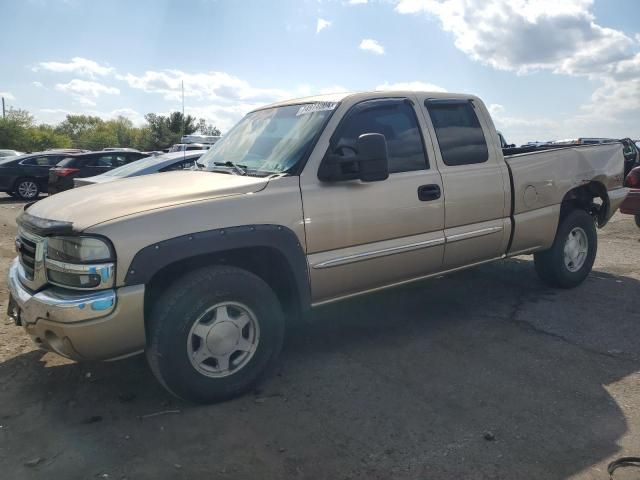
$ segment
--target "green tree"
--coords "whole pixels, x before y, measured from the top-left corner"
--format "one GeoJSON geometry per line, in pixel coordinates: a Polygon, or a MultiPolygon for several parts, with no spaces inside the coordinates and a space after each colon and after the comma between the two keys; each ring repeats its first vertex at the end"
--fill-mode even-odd
{"type": "Polygon", "coordinates": [[[62,148],[71,146],[71,141],[69,137],[63,134],[59,134],[51,127],[47,125],[42,125],[36,126],[32,115],[28,112],[24,110],[10,108],[5,118],[0,120],[0,144],[4,147],[24,151],[36,151],[45,150],[49,148],[62,148]]]}
{"type": "Polygon", "coordinates": [[[200,118],[197,124],[196,132],[197,132],[203,135],[217,136],[221,136],[221,131],[215,126],[211,124],[207,124],[206,120],[204,118],[200,118]]]}

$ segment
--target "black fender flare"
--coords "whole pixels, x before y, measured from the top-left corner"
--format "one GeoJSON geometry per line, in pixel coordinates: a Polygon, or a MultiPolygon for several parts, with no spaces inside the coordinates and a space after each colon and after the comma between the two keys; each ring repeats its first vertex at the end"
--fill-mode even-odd
{"type": "Polygon", "coordinates": [[[149,245],[136,253],[128,269],[124,282],[125,286],[141,284],[148,284],[155,274],[164,268],[174,263],[198,256],[219,253],[242,248],[265,247],[277,250],[287,261],[297,288],[297,295],[302,312],[310,309],[311,298],[307,258],[296,234],[290,229],[280,225],[264,224],[231,227],[204,231],[172,238],[149,245]]]}

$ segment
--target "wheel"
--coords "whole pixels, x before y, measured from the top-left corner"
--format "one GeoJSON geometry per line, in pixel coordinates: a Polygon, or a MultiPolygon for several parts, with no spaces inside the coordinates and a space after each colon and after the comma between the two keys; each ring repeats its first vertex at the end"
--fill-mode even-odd
{"type": "Polygon", "coordinates": [[[640,228],[640,214],[636,215],[635,216],[635,221],[636,225],[640,228]]]}
{"type": "Polygon", "coordinates": [[[39,186],[35,180],[30,178],[27,178],[18,180],[15,187],[15,193],[17,196],[19,198],[26,201],[32,200],[38,197],[40,192],[39,186]]]}
{"type": "Polygon", "coordinates": [[[284,316],[276,295],[264,281],[248,271],[228,266],[216,266],[201,269],[187,274],[168,287],[152,307],[148,324],[146,357],[156,378],[172,393],[181,398],[200,403],[209,403],[234,397],[250,389],[275,360],[281,349],[285,328],[284,316]]]}
{"type": "Polygon", "coordinates": [[[583,210],[573,210],[562,219],[558,228],[552,247],[548,250],[534,254],[534,261],[536,270],[540,278],[549,285],[562,288],[572,288],[582,283],[591,270],[596,257],[597,247],[597,236],[594,218],[583,210]]]}

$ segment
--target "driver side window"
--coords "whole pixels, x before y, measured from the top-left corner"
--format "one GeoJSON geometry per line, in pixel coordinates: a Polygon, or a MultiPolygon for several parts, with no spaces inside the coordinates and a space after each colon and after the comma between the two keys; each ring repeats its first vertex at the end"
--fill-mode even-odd
{"type": "Polygon", "coordinates": [[[407,101],[396,99],[366,101],[356,105],[340,127],[335,145],[346,146],[342,154],[349,156],[351,148],[355,148],[359,136],[368,133],[378,133],[384,135],[387,143],[389,169],[389,173],[396,173],[409,171],[424,170],[428,168],[428,164],[423,144],[422,137],[414,109],[407,101]]]}

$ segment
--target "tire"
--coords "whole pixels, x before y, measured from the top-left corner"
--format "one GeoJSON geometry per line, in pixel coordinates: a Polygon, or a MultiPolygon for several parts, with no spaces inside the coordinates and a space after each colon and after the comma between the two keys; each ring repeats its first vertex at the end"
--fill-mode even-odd
{"type": "Polygon", "coordinates": [[[553,287],[566,288],[572,288],[581,284],[591,271],[597,252],[597,236],[594,218],[583,210],[572,210],[560,222],[552,247],[548,250],[534,254],[534,260],[536,271],[541,280],[553,287]]]}
{"type": "Polygon", "coordinates": [[[14,192],[17,197],[22,200],[27,201],[33,200],[39,197],[40,192],[40,188],[36,180],[32,178],[21,178],[16,182],[14,192]]]}
{"type": "Polygon", "coordinates": [[[640,214],[634,216],[636,225],[640,228],[640,214]]]}
{"type": "Polygon", "coordinates": [[[200,269],[186,274],[166,289],[152,307],[147,324],[147,344],[146,355],[153,373],[163,386],[177,397],[197,403],[210,403],[228,399],[248,391],[274,362],[281,350],[285,329],[285,322],[281,307],[275,293],[263,280],[248,271],[228,266],[215,266],[200,269]],[[225,371],[225,361],[229,366],[225,371]]]}

